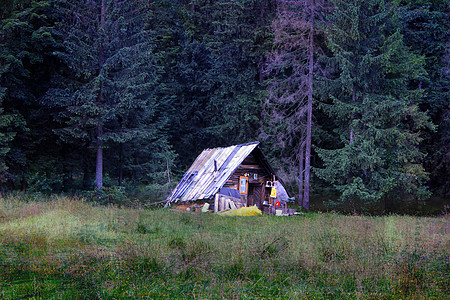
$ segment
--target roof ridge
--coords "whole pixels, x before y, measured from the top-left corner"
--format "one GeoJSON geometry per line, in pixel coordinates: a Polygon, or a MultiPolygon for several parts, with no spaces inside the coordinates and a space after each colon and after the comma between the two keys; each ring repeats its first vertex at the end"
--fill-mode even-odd
{"type": "Polygon", "coordinates": [[[250,142],[246,143],[233,145],[220,147],[211,148],[207,148],[202,151],[210,150],[219,149],[223,149],[232,147],[236,147],[240,146],[239,147],[251,145],[255,144],[259,145],[261,143],[258,141],[253,141],[255,142],[250,142]]]}

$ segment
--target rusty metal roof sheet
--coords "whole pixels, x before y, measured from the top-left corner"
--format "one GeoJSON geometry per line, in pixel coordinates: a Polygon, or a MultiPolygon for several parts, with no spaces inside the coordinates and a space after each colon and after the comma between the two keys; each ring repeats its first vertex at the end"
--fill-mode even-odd
{"type": "Polygon", "coordinates": [[[167,203],[171,202],[186,201],[191,201],[205,199],[209,199],[215,195],[231,176],[243,161],[259,144],[259,142],[238,145],[222,148],[206,149],[198,156],[192,165],[182,178],[176,187],[167,199],[167,203]]]}

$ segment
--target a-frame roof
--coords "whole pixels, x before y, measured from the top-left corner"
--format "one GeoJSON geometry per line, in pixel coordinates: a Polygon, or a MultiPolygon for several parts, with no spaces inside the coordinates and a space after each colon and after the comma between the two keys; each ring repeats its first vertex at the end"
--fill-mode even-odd
{"type": "MultiPolygon", "coordinates": [[[[249,143],[222,148],[206,149],[199,155],[167,199],[167,203],[183,201],[191,201],[212,198],[226,182],[249,154],[252,153],[259,144],[259,142],[249,143]]],[[[269,171],[273,171],[269,165],[269,171]]]]}

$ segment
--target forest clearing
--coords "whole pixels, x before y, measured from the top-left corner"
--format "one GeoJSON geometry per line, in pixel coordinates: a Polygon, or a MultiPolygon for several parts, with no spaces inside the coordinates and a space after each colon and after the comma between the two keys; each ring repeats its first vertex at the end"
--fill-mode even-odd
{"type": "Polygon", "coordinates": [[[449,0],[143,0],[4,0],[0,6],[0,299],[373,299],[448,299],[450,282],[450,101],[450,21],[449,0]],[[241,218],[218,215],[257,208],[262,215],[241,218]],[[176,208],[205,213],[171,211],[176,208]]]}
{"type": "Polygon", "coordinates": [[[19,194],[0,198],[0,299],[85,299],[162,298],[219,299],[262,298],[295,299],[444,299],[449,295],[450,277],[449,270],[450,224],[448,216],[424,217],[391,215],[387,216],[349,216],[331,213],[307,213],[301,216],[281,217],[266,215],[251,217],[225,217],[214,214],[197,214],[171,211],[166,209],[151,210],[98,206],[86,202],[82,199],[58,196],[29,200],[19,194]]]}

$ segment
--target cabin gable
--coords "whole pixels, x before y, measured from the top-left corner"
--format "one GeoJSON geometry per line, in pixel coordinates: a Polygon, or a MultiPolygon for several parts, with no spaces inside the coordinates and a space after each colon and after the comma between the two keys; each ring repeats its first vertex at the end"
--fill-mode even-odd
{"type": "Polygon", "coordinates": [[[240,202],[245,206],[251,206],[256,205],[259,209],[263,210],[263,204],[268,193],[267,189],[265,188],[266,182],[271,180],[272,174],[261,162],[257,155],[252,152],[239,166],[225,183],[224,187],[240,191],[240,202]],[[242,180],[246,180],[247,188],[244,194],[242,193],[240,187],[242,180]]]}

